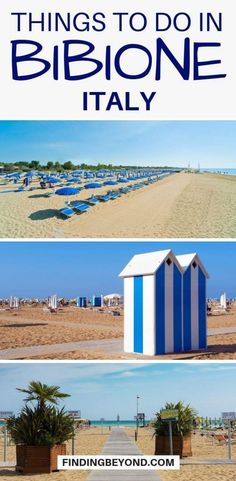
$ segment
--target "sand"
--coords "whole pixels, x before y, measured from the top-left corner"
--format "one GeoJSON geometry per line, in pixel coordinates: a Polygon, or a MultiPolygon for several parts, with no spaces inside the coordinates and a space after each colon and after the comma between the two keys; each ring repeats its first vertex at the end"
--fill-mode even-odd
{"type": "MultiPolygon", "coordinates": [[[[180,471],[158,471],[162,481],[218,481],[236,481],[236,473],[235,466],[220,466],[197,465],[193,466],[182,466],[180,471]]],[[[212,439],[211,435],[202,437],[197,434],[192,436],[192,443],[193,457],[188,459],[196,460],[223,459],[227,459],[227,447],[219,445],[218,441],[212,439]]],[[[103,428],[103,435],[100,428],[92,428],[88,430],[81,431],[76,438],[75,449],[75,454],[100,454],[104,444],[108,438],[109,432],[107,428],[103,428]]],[[[90,471],[65,471],[51,474],[52,475],[37,475],[37,480],[42,481],[86,481],[90,471]]],[[[142,453],[152,455],[154,452],[154,443],[151,430],[146,429],[139,429],[139,433],[137,445],[142,453]]],[[[16,475],[13,468],[0,468],[1,481],[13,481],[16,479],[24,479],[24,481],[32,481],[33,476],[26,476],[16,475]]],[[[15,449],[12,445],[9,449],[8,461],[15,461],[15,449]]],[[[3,456],[3,447],[2,438],[0,438],[0,460],[3,456]]],[[[134,429],[126,428],[127,433],[134,439],[134,429]]],[[[233,445],[232,454],[235,459],[236,456],[236,445],[233,445]]],[[[70,443],[68,446],[68,454],[72,453],[70,443]]]]}
{"type": "MultiPolygon", "coordinates": [[[[235,216],[236,202],[236,177],[216,174],[207,174],[179,173],[136,191],[122,196],[121,198],[94,206],[86,214],[76,215],[72,219],[64,220],[58,216],[57,210],[63,207],[65,198],[56,195],[49,198],[45,196],[46,191],[40,189],[30,192],[0,194],[0,237],[5,238],[71,238],[104,237],[130,238],[134,237],[185,238],[192,237],[201,238],[236,237],[236,220],[235,216]]],[[[82,191],[75,197],[82,200],[92,194],[103,193],[108,190],[107,186],[97,190],[82,191]]],[[[0,190],[6,189],[5,185],[0,190]]]]}
{"type": "Polygon", "coordinates": [[[84,310],[71,307],[65,308],[57,313],[51,313],[41,307],[23,307],[16,311],[8,311],[0,310],[0,327],[1,331],[0,344],[0,349],[2,349],[40,345],[61,343],[65,342],[98,339],[107,339],[120,337],[122,335],[123,325],[122,315],[114,317],[108,313],[109,309],[104,309],[100,311],[97,309],[89,310],[91,309],[84,310]]]}
{"type": "MultiPolygon", "coordinates": [[[[236,466],[231,466],[227,465],[221,466],[195,465],[193,466],[187,465],[189,466],[182,466],[180,471],[158,471],[162,481],[227,481],[236,481],[236,466]]],[[[187,458],[192,460],[227,459],[227,448],[225,445],[221,447],[217,441],[213,441],[211,436],[206,436],[202,437],[198,435],[192,435],[192,444],[193,458],[187,458]]],[[[151,455],[154,453],[154,440],[151,432],[147,429],[140,429],[137,444],[139,448],[144,454],[151,455]]],[[[236,445],[233,445],[232,452],[232,457],[236,458],[236,445]]],[[[134,431],[128,428],[127,432],[132,436],[134,436],[134,431]]]]}
{"type": "MultiPolygon", "coordinates": [[[[108,428],[103,428],[103,434],[100,428],[93,428],[82,430],[76,435],[75,444],[75,453],[78,454],[96,455],[101,453],[103,446],[107,439],[110,433],[108,428]]],[[[81,471],[68,471],[58,472],[46,475],[46,474],[34,476],[26,475],[22,476],[15,473],[13,468],[0,468],[0,475],[1,481],[14,481],[17,479],[22,479],[25,481],[32,481],[33,479],[37,479],[37,481],[71,481],[75,480],[82,481],[86,480],[90,472],[89,470],[81,471]]],[[[8,448],[8,461],[12,461],[15,462],[15,446],[13,445],[8,448]]],[[[3,441],[1,436],[0,439],[0,459],[3,460],[3,441]]],[[[67,454],[71,454],[71,442],[69,442],[67,446],[67,454]]]]}
{"type": "MultiPolygon", "coordinates": [[[[236,359],[236,333],[223,334],[208,336],[208,349],[204,351],[197,351],[189,353],[173,354],[162,356],[144,356],[136,354],[128,354],[123,352],[123,312],[120,308],[120,316],[111,316],[109,308],[100,309],[79,309],[72,307],[67,307],[55,314],[46,311],[41,307],[23,307],[16,311],[0,310],[0,328],[1,332],[0,343],[0,349],[16,348],[38,346],[50,346],[51,352],[44,353],[34,352],[17,357],[20,359],[54,359],[89,360],[102,359],[106,360],[143,359],[157,360],[218,359],[236,359]],[[69,343],[79,341],[96,341],[92,348],[83,345],[78,349],[72,349],[71,344],[65,347],[64,352],[60,352],[55,345],[63,343],[69,343]],[[106,348],[100,345],[99,341],[107,340],[108,344],[106,348]],[[113,341],[116,347],[114,348],[113,341]]],[[[236,305],[233,305],[231,311],[224,314],[209,316],[208,321],[208,328],[236,328],[236,305]]]]}

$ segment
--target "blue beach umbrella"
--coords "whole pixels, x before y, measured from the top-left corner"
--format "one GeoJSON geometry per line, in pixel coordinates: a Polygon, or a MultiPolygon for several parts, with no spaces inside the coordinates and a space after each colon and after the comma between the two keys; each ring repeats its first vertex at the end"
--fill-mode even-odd
{"type": "Polygon", "coordinates": [[[104,181],[104,185],[117,185],[118,182],[117,181],[109,180],[105,182],[104,181]]]}
{"type": "Polygon", "coordinates": [[[55,194],[65,196],[67,196],[67,203],[68,201],[68,197],[71,196],[78,194],[80,191],[80,189],[71,187],[66,187],[56,190],[55,194]]]}
{"type": "Polygon", "coordinates": [[[92,189],[99,188],[103,186],[103,184],[97,183],[89,183],[85,185],[85,189],[92,189]]]}
{"type": "Polygon", "coordinates": [[[60,182],[60,179],[58,179],[54,177],[46,177],[45,182],[46,180],[46,182],[51,184],[60,182]]]}
{"type": "Polygon", "coordinates": [[[70,178],[72,179],[68,179],[67,182],[70,183],[79,183],[80,181],[80,179],[78,178],[70,178]]]}
{"type": "Polygon", "coordinates": [[[128,183],[129,181],[129,180],[125,178],[122,178],[118,179],[118,182],[123,183],[128,183]]]}

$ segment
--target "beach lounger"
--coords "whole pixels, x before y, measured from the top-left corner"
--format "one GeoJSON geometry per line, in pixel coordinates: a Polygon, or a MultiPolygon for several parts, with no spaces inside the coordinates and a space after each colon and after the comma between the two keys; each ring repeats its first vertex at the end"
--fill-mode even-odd
{"type": "Polygon", "coordinates": [[[98,203],[99,201],[100,200],[96,197],[91,197],[87,199],[83,202],[86,202],[91,205],[94,205],[98,203]]]}
{"type": "Polygon", "coordinates": [[[121,197],[121,193],[117,192],[109,192],[109,195],[111,200],[115,200],[117,198],[121,197]]]}
{"type": "Polygon", "coordinates": [[[105,194],[107,195],[100,195],[98,196],[99,200],[103,202],[107,202],[107,201],[111,200],[111,198],[109,194],[105,194]]]}
{"type": "Polygon", "coordinates": [[[69,218],[73,216],[74,214],[75,216],[75,211],[69,207],[65,207],[61,209],[59,209],[59,213],[63,215],[65,218],[69,218]]]}
{"type": "Polygon", "coordinates": [[[73,209],[76,209],[74,210],[81,212],[79,213],[86,212],[91,206],[85,203],[81,202],[76,202],[72,204],[73,209]]]}
{"type": "Polygon", "coordinates": [[[119,189],[122,194],[126,194],[130,192],[131,192],[131,188],[127,187],[122,188],[124,187],[121,188],[119,189]]]}

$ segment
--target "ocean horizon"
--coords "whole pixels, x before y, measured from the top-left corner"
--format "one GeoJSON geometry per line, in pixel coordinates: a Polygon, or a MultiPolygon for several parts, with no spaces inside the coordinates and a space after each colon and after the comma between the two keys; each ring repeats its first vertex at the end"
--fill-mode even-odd
{"type": "MultiPolygon", "coordinates": [[[[105,421],[97,420],[91,420],[91,426],[95,426],[100,427],[105,426],[103,427],[114,426],[135,427],[136,425],[136,420],[118,420],[120,421],[114,420],[103,420],[105,421]]],[[[145,422],[146,424],[150,422],[149,420],[145,420],[145,422]]],[[[139,422],[141,426],[141,422],[139,420],[139,422]]]]}

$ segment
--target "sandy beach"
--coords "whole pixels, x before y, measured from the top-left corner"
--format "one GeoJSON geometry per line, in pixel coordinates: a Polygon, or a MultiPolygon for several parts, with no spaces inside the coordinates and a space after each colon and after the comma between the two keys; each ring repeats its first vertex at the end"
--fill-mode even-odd
{"type": "MultiPolygon", "coordinates": [[[[236,237],[236,222],[235,218],[236,200],[236,176],[211,174],[177,173],[137,191],[128,193],[117,199],[91,207],[86,213],[74,216],[70,219],[64,220],[58,215],[58,210],[64,206],[65,198],[55,195],[47,197],[48,190],[38,189],[31,191],[17,193],[13,192],[0,194],[0,238],[55,238],[118,237],[129,238],[133,237],[186,238],[194,237],[199,238],[231,238],[236,237]]],[[[77,199],[84,200],[92,194],[102,194],[108,191],[107,186],[100,189],[81,191],[72,201],[77,199]]],[[[9,188],[1,185],[0,192],[9,188]]],[[[16,188],[11,185],[11,189],[16,188]]]]}
{"type": "MultiPolygon", "coordinates": [[[[87,430],[81,430],[76,434],[75,443],[75,453],[78,454],[96,455],[101,453],[103,446],[107,439],[110,433],[108,428],[103,427],[103,432],[98,428],[93,427],[87,430]]],[[[65,481],[74,480],[85,481],[91,471],[84,471],[70,471],[56,472],[50,475],[43,474],[36,476],[37,480],[42,481],[65,481]]],[[[23,478],[26,481],[31,481],[34,477],[27,475],[22,476],[14,472],[14,468],[0,468],[0,476],[2,481],[9,481],[23,478]]],[[[8,449],[8,462],[15,462],[15,446],[11,445],[8,449]]],[[[2,462],[3,456],[3,438],[0,436],[0,459],[2,462]]],[[[71,454],[71,441],[67,445],[67,454],[71,454]]]]}
{"type": "MultiPolygon", "coordinates": [[[[227,329],[234,331],[236,327],[236,305],[234,304],[229,312],[208,317],[208,330],[217,329],[226,330],[226,333],[216,334],[208,336],[208,349],[204,351],[197,351],[189,353],[160,356],[144,356],[136,354],[128,354],[123,352],[123,311],[119,307],[120,316],[113,316],[109,308],[95,309],[78,309],[74,307],[66,307],[56,313],[51,313],[43,307],[23,307],[17,311],[0,310],[0,328],[1,332],[0,345],[0,350],[30,348],[23,355],[20,350],[18,355],[14,359],[107,359],[115,360],[132,359],[174,359],[178,360],[197,359],[236,359],[236,332],[227,332],[227,329]],[[78,348],[76,343],[80,343],[78,348]]],[[[6,359],[11,359],[10,354],[6,359]]]]}
{"type": "MultiPolygon", "coordinates": [[[[222,466],[198,465],[188,465],[181,467],[180,471],[159,471],[158,473],[162,481],[186,481],[187,478],[190,481],[215,481],[216,479],[222,481],[235,481],[235,466],[230,466],[226,465],[222,466]]],[[[198,434],[192,436],[192,442],[193,458],[187,458],[193,461],[216,459],[227,459],[227,446],[219,444],[218,440],[213,440],[210,435],[202,437],[198,434]]],[[[105,427],[102,435],[100,428],[92,428],[87,431],[80,431],[76,438],[75,449],[76,454],[100,454],[104,444],[108,438],[109,432],[105,427]]],[[[89,471],[67,471],[54,473],[50,475],[37,475],[37,480],[47,481],[52,480],[58,481],[65,480],[74,480],[84,481],[88,479],[89,471]]],[[[152,432],[147,428],[143,429],[139,429],[139,434],[137,444],[138,447],[143,454],[152,455],[154,452],[154,440],[152,436],[152,432]]],[[[0,468],[0,476],[3,481],[13,481],[20,476],[14,473],[14,468],[0,468]]],[[[8,459],[13,462],[15,458],[15,447],[10,445],[8,459]]],[[[126,432],[134,442],[134,428],[126,428],[126,432]]],[[[0,437],[0,457],[2,460],[3,452],[3,445],[0,437]]],[[[235,459],[236,456],[236,446],[233,444],[232,454],[235,459]]],[[[32,476],[24,476],[24,481],[32,481],[32,476]]],[[[71,453],[71,446],[68,444],[68,453],[71,453]]]]}
{"type": "MultiPolygon", "coordinates": [[[[190,465],[180,467],[180,471],[158,471],[162,481],[199,481],[197,480],[204,481],[235,481],[236,477],[235,470],[235,466],[219,466],[197,465],[192,466],[190,465]]],[[[227,448],[225,445],[221,446],[216,440],[213,441],[211,437],[206,436],[202,437],[198,435],[192,435],[192,445],[193,457],[187,459],[196,460],[223,459],[227,458],[227,448]]],[[[145,454],[154,454],[154,440],[151,432],[147,429],[140,429],[137,444],[140,450],[145,454]]],[[[236,458],[236,445],[233,446],[232,456],[236,458]]],[[[133,436],[132,430],[128,430],[129,434],[133,436]]]]}

